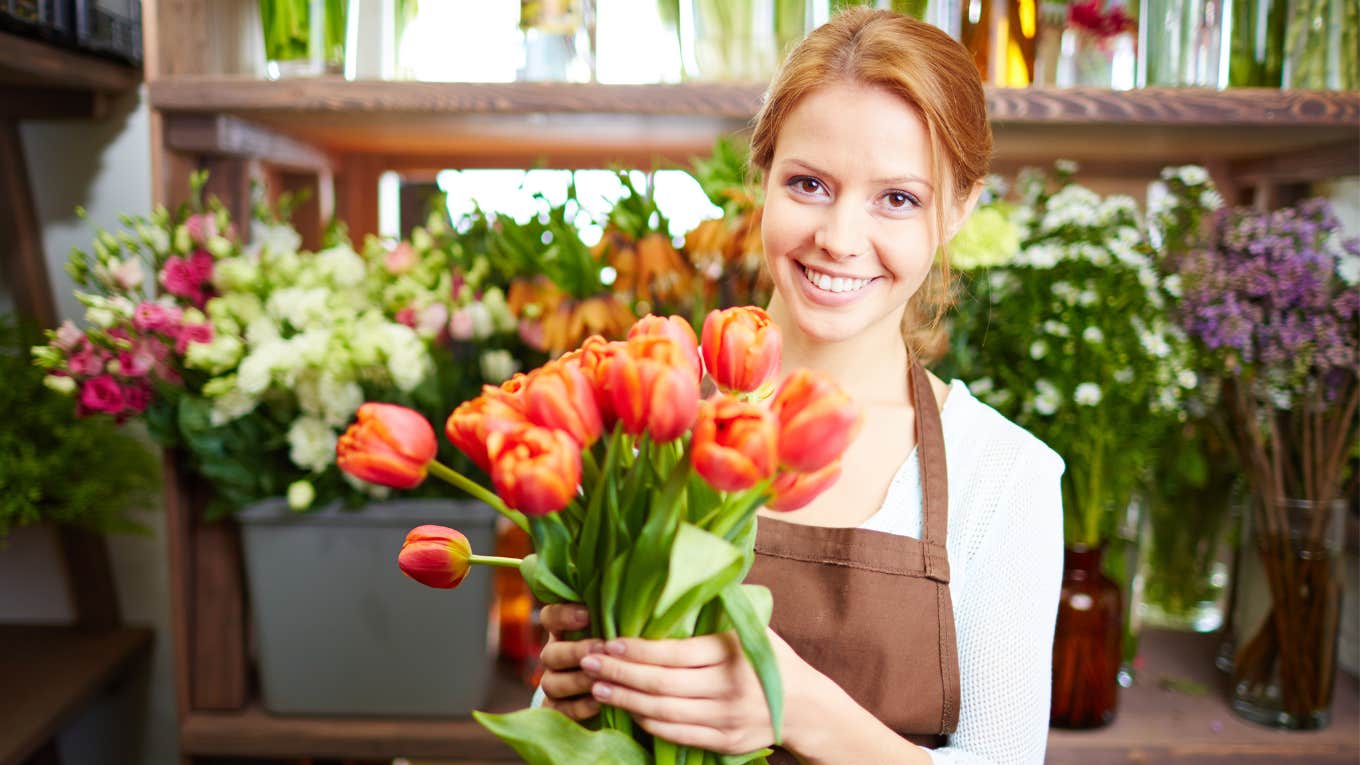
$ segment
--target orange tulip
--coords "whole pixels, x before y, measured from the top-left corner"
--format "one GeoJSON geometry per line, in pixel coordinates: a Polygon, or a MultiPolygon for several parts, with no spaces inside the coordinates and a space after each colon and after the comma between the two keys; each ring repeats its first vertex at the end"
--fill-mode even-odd
{"type": "Polygon", "coordinates": [[[740,491],[750,488],[774,473],[777,456],[776,448],[777,428],[773,415],[760,406],[728,396],[700,402],[691,443],[693,468],[711,485],[722,491],[740,491]]]}
{"type": "Polygon", "coordinates": [[[701,376],[702,362],[698,350],[698,339],[691,325],[683,317],[672,315],[663,317],[649,314],[636,322],[629,330],[627,335],[629,339],[640,336],[662,336],[671,338],[681,345],[687,358],[692,359],[697,378],[701,376]]]}
{"type": "Polygon", "coordinates": [[[658,443],[671,441],[688,431],[696,416],[699,398],[699,383],[681,345],[667,336],[643,335],[628,340],[623,348],[612,348],[597,367],[598,384],[607,397],[609,407],[628,433],[638,435],[645,431],[658,443]]]}
{"type": "Polygon", "coordinates": [[[611,430],[617,419],[610,404],[609,398],[604,389],[601,374],[602,365],[605,359],[616,352],[625,352],[626,346],[622,341],[606,341],[601,335],[592,335],[586,339],[578,349],[569,353],[568,357],[575,359],[592,387],[604,427],[611,430]]]}
{"type": "Polygon", "coordinates": [[[527,422],[522,400],[501,388],[485,387],[482,395],[462,403],[450,414],[445,425],[445,434],[452,443],[484,471],[491,473],[491,460],[488,455],[487,441],[490,433],[512,429],[527,422]]]}
{"type": "Polygon", "coordinates": [[[368,482],[400,489],[409,489],[420,485],[426,477],[428,465],[436,456],[437,444],[433,428],[423,416],[411,409],[391,404],[366,402],[357,409],[357,419],[337,441],[337,464],[343,471],[368,482]]]}
{"type": "Polygon", "coordinates": [[[492,463],[491,478],[498,494],[508,506],[530,515],[543,515],[563,509],[576,495],[581,475],[581,446],[565,431],[549,429],[526,423],[512,429],[492,431],[487,438],[487,452],[492,463]]]}
{"type": "Polygon", "coordinates": [[[702,327],[702,354],[708,373],[723,391],[749,393],[754,392],[771,383],[779,368],[782,341],[779,329],[764,310],[750,306],[711,311],[702,327]]]}
{"type": "Polygon", "coordinates": [[[564,362],[551,362],[532,373],[524,391],[524,399],[529,420],[537,425],[567,432],[583,447],[593,444],[599,437],[603,427],[593,387],[577,362],[570,360],[564,362]]]}
{"type": "Polygon", "coordinates": [[[471,549],[467,538],[456,530],[436,525],[422,525],[411,530],[406,537],[398,557],[398,565],[405,575],[426,586],[445,589],[455,588],[464,580],[470,568],[471,549]]]}
{"type": "Polygon", "coordinates": [[[790,511],[804,507],[837,481],[841,472],[840,460],[836,460],[817,471],[810,473],[799,473],[788,471],[778,473],[772,485],[773,498],[764,505],[769,509],[779,511],[790,511]]]}
{"type": "Polygon", "coordinates": [[[781,463],[797,473],[813,473],[838,459],[856,434],[862,420],[860,411],[843,391],[826,375],[806,369],[799,369],[789,376],[780,388],[771,407],[779,423],[779,458],[781,463]]]}

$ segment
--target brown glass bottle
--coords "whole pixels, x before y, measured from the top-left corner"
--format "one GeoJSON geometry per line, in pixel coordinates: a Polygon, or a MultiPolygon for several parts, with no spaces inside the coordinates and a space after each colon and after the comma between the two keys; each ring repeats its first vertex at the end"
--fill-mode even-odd
{"type": "Polygon", "coordinates": [[[1102,549],[1071,545],[1065,551],[1063,576],[1053,651],[1053,681],[1050,715],[1050,725],[1063,728],[1093,728],[1105,725],[1114,719],[1117,705],[1118,673],[1121,662],[1122,618],[1122,598],[1117,584],[1101,572],[1102,549]]]}

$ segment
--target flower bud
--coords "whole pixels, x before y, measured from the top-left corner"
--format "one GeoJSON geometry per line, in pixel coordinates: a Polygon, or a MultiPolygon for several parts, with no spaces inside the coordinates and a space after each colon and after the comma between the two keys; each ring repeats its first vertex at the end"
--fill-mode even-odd
{"type": "Polygon", "coordinates": [[[712,311],[705,320],[702,331],[702,353],[707,372],[721,389],[728,392],[752,393],[771,383],[779,368],[782,343],[780,331],[765,311],[756,307],[747,306],[712,311]]]}
{"type": "Polygon", "coordinates": [[[456,530],[436,525],[422,525],[411,530],[406,537],[398,557],[398,565],[405,575],[420,583],[433,588],[450,589],[457,587],[467,575],[470,568],[471,548],[467,538],[456,530]]]}

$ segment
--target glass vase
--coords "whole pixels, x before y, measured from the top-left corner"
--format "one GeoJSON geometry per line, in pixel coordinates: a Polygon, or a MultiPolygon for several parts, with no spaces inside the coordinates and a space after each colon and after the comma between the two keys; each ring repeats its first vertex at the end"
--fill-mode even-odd
{"type": "Polygon", "coordinates": [[[1237,532],[1243,509],[1232,502],[1228,492],[1192,492],[1176,497],[1146,496],[1141,536],[1142,542],[1138,566],[1138,618],[1143,626],[1205,633],[1218,631],[1224,624],[1237,532]]]}
{"type": "Polygon", "coordinates": [[[1226,70],[1222,63],[1224,51],[1222,38],[1226,0],[1148,0],[1143,3],[1139,26],[1139,82],[1141,86],[1179,86],[1220,87],[1226,83],[1226,70]]]}
{"type": "Polygon", "coordinates": [[[1228,84],[1235,87],[1281,87],[1287,7],[1286,0],[1233,0],[1229,11],[1231,30],[1228,84]]]}
{"type": "Polygon", "coordinates": [[[529,81],[590,82],[594,81],[594,5],[592,0],[520,0],[520,28],[524,35],[524,65],[519,74],[519,79],[529,81]]]}
{"type": "Polygon", "coordinates": [[[1117,0],[1102,3],[1098,0],[1087,0],[1068,5],[1068,25],[1061,36],[1056,83],[1061,86],[1080,86],[1122,90],[1134,87],[1137,79],[1137,26],[1125,3],[1117,0]]]}
{"type": "Polygon", "coordinates": [[[1101,571],[1102,549],[1076,545],[1066,548],[1054,644],[1050,725],[1063,728],[1096,728],[1112,722],[1116,713],[1122,638],[1122,599],[1119,586],[1101,571]]]}
{"type": "Polygon", "coordinates": [[[1034,64],[1034,76],[1032,84],[1036,86],[1052,86],[1058,84],[1058,69],[1062,48],[1062,40],[1067,18],[1067,3],[1063,0],[1043,0],[1038,3],[1034,64]]]}
{"type": "Polygon", "coordinates": [[[767,82],[773,74],[779,60],[780,43],[776,33],[777,6],[789,5],[771,0],[680,0],[680,22],[679,27],[682,61],[686,78],[691,80],[714,81],[767,82]]]}
{"type": "Polygon", "coordinates": [[[1324,509],[1307,500],[1281,500],[1268,505],[1257,497],[1249,528],[1249,548],[1256,554],[1243,556],[1241,571],[1242,581],[1234,615],[1236,646],[1232,669],[1232,709],[1243,718],[1267,726],[1298,730],[1323,728],[1330,722],[1342,585],[1341,548],[1345,502],[1336,499],[1324,509]]]}
{"type": "Polygon", "coordinates": [[[1354,0],[1289,0],[1286,26],[1282,75],[1283,87],[1303,89],[1360,89],[1360,49],[1360,8],[1354,0]]]}
{"type": "Polygon", "coordinates": [[[347,0],[260,0],[259,7],[266,61],[266,72],[269,79],[341,74],[345,65],[346,25],[347,0]]]}

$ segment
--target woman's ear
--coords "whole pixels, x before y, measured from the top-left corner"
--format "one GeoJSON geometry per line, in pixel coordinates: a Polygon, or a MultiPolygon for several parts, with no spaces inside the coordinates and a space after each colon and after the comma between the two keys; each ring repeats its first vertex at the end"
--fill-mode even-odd
{"type": "Polygon", "coordinates": [[[985,185],[983,179],[975,182],[966,198],[960,200],[952,207],[948,221],[948,235],[945,240],[947,242],[951,240],[975,208],[985,185]]]}

